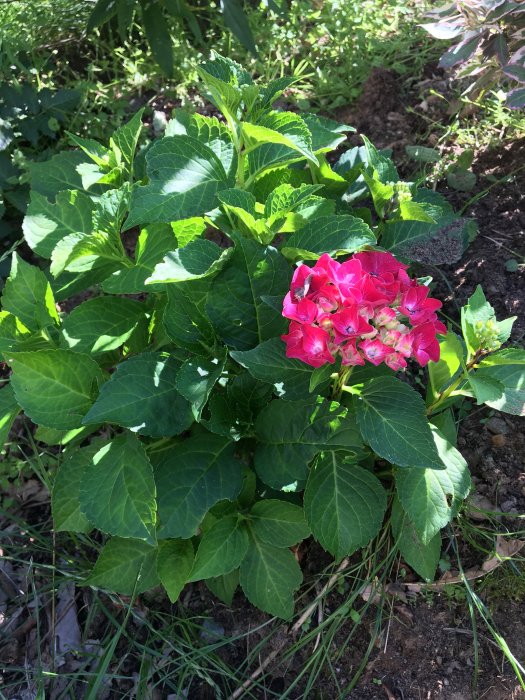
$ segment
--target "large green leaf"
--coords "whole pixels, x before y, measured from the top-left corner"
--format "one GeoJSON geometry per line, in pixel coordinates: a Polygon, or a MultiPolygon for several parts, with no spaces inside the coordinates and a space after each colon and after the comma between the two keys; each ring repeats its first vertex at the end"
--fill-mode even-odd
{"type": "Polygon", "coordinates": [[[205,583],[208,588],[212,593],[214,595],[227,605],[231,606],[233,601],[233,597],[239,584],[239,569],[218,577],[211,578],[206,580],[205,583]]]}
{"type": "MultiPolygon", "coordinates": [[[[313,368],[297,359],[287,358],[285,354],[285,344],[278,338],[273,338],[246,352],[234,351],[230,353],[231,357],[245,367],[254,378],[272,384],[277,395],[288,400],[307,398],[310,394],[310,384],[313,368]]],[[[327,388],[329,382],[325,379],[317,389],[320,393],[327,388]]]]}
{"type": "Polygon", "coordinates": [[[194,553],[193,546],[190,540],[163,540],[159,545],[157,560],[157,572],[162,584],[166,590],[171,603],[176,602],[189,577],[194,561],[194,553]]]}
{"type": "Polygon", "coordinates": [[[204,306],[208,288],[207,279],[188,282],[182,285],[173,284],[167,286],[166,290],[168,302],[164,310],[163,321],[166,332],[170,338],[180,347],[184,348],[200,355],[210,355],[215,341],[215,332],[209,320],[204,312],[204,306]]]}
{"type": "Polygon", "coordinates": [[[280,296],[284,297],[289,285],[290,270],[286,261],[276,249],[270,246],[263,246],[255,241],[237,237],[235,249],[227,264],[214,279],[209,290],[206,308],[210,319],[217,333],[226,344],[238,350],[248,350],[263,341],[278,335],[284,328],[284,322],[281,315],[262,301],[261,295],[280,296]]]}
{"type": "Polygon", "coordinates": [[[4,453],[3,452],[4,445],[8,437],[12,425],[16,417],[21,410],[16,399],[12,388],[10,384],[6,384],[0,391],[0,454],[4,453]]]}
{"type": "Polygon", "coordinates": [[[195,139],[187,136],[175,136],[159,139],[147,152],[146,159],[149,184],[133,189],[130,206],[130,213],[125,225],[127,229],[137,225],[155,222],[168,222],[200,215],[216,207],[216,196],[218,192],[232,186],[233,182],[229,180],[220,161],[212,150],[195,139]]]}
{"type": "Polygon", "coordinates": [[[167,77],[172,77],[173,73],[173,47],[169,25],[163,11],[163,5],[149,0],[140,0],[141,15],[145,33],[152,52],[153,56],[167,77]]]}
{"type": "Polygon", "coordinates": [[[33,352],[20,352],[12,353],[7,360],[12,370],[12,384],[18,403],[33,422],[50,428],[67,429],[79,427],[83,417],[92,404],[99,386],[105,380],[99,367],[89,356],[62,349],[50,349],[33,352]]]}
{"type": "Polygon", "coordinates": [[[57,243],[68,234],[81,232],[91,233],[93,225],[93,211],[95,206],[91,198],[81,191],[60,191],[56,198],[56,203],[52,204],[46,197],[36,192],[32,192],[30,202],[23,223],[23,230],[25,239],[29,246],[39,255],[48,259],[57,243]]]}
{"type": "Polygon", "coordinates": [[[446,468],[442,470],[428,469],[397,469],[395,475],[398,496],[405,512],[413,523],[424,545],[428,544],[440,529],[446,526],[457,513],[462,501],[468,494],[471,487],[471,482],[468,466],[461,454],[448,442],[436,428],[432,428],[432,436],[441,459],[446,468]]]}
{"type": "Polygon", "coordinates": [[[314,535],[321,545],[338,559],[350,554],[367,544],[378,532],[382,523],[387,503],[386,493],[379,481],[372,473],[354,464],[345,462],[338,458],[335,452],[327,452],[317,460],[311,470],[304,496],[305,515],[314,535]]]}
{"type": "Polygon", "coordinates": [[[135,436],[127,433],[113,439],[93,455],[91,462],[84,471],[80,488],[80,509],[87,519],[98,529],[113,535],[144,540],[151,544],[155,544],[155,485],[152,468],[142,445],[135,436]]]}
{"type": "Polygon", "coordinates": [[[272,499],[266,499],[258,502],[253,506],[250,512],[250,525],[256,538],[263,542],[278,547],[288,548],[307,538],[312,533],[305,520],[304,511],[300,506],[284,501],[272,499]]]}
{"type": "Polygon", "coordinates": [[[2,295],[2,308],[16,316],[30,331],[37,331],[50,326],[58,325],[58,316],[51,287],[44,273],[37,267],[27,264],[17,253],[13,253],[10,275],[6,281],[2,295]]]}
{"type": "Polygon", "coordinates": [[[354,128],[344,124],[340,124],[335,121],[316,114],[309,113],[301,115],[306,124],[311,134],[312,142],[312,150],[314,153],[327,152],[334,150],[347,139],[346,132],[355,132],[354,128]]]}
{"type": "MultiPolygon", "coordinates": [[[[128,262],[119,239],[115,235],[104,232],[95,232],[90,234],[80,233],[70,234],[61,239],[51,253],[50,273],[60,281],[60,276],[66,271],[72,273],[73,286],[82,275],[92,272],[93,276],[80,289],[92,286],[109,276],[112,272],[126,266],[128,262]]],[[[69,290],[66,298],[76,293],[69,290]]]]}
{"type": "Polygon", "coordinates": [[[148,352],[130,358],[118,366],[108,382],[103,386],[98,398],[83,420],[83,424],[106,422],[112,422],[144,435],[155,437],[177,435],[189,428],[193,419],[189,403],[181,396],[176,387],[176,380],[180,365],[178,361],[161,353],[148,352]]]}
{"type": "Polygon", "coordinates": [[[161,262],[157,264],[150,277],[146,279],[146,284],[184,282],[210,276],[220,270],[224,265],[233,251],[229,249],[222,249],[216,244],[205,239],[198,239],[189,243],[184,247],[168,253],[161,262]]]}
{"type": "Polygon", "coordinates": [[[54,529],[56,531],[88,532],[93,529],[93,525],[82,512],[80,506],[80,491],[81,481],[85,471],[92,466],[93,456],[100,450],[100,442],[94,441],[89,446],[73,451],[60,465],[54,481],[51,501],[54,529]]]}
{"type": "Polygon", "coordinates": [[[247,553],[241,565],[240,572],[240,584],[246,596],[251,603],[260,609],[272,615],[285,619],[290,619],[294,610],[294,592],[300,585],[302,581],[302,574],[299,566],[293,554],[287,549],[278,548],[254,538],[250,543],[247,553]]]}
{"type": "Polygon", "coordinates": [[[135,252],[135,263],[131,266],[122,267],[114,272],[103,282],[102,287],[105,292],[115,294],[131,294],[155,291],[151,285],[146,286],[145,282],[151,275],[156,265],[163,259],[164,255],[175,248],[177,241],[172,228],[167,224],[150,224],[141,230],[135,252]]]}
{"type": "Polygon", "coordinates": [[[498,366],[486,367],[481,366],[471,378],[475,380],[488,382],[493,384],[496,383],[499,390],[493,395],[484,397],[484,402],[492,408],[511,414],[521,416],[525,416],[525,369],[521,363],[519,364],[507,364],[498,366]]]}
{"type": "Polygon", "coordinates": [[[285,239],[282,250],[284,256],[294,259],[316,259],[323,253],[328,253],[333,256],[337,253],[352,253],[365,246],[375,245],[376,239],[371,229],[362,219],[348,215],[336,215],[316,218],[298,231],[285,239]]]}
{"type": "Polygon", "coordinates": [[[154,469],[158,496],[158,508],[160,527],[158,534],[160,538],[180,537],[187,538],[194,536],[199,525],[207,511],[220,500],[233,499],[239,494],[242,484],[241,465],[234,456],[235,443],[222,437],[208,433],[203,433],[187,439],[178,445],[173,446],[154,469]]]}
{"type": "Polygon", "coordinates": [[[381,239],[381,245],[395,255],[424,263],[435,264],[448,264],[459,260],[467,247],[469,239],[469,230],[473,222],[469,219],[456,217],[454,214],[446,213],[435,223],[428,223],[420,221],[398,221],[386,224],[381,239]]]}
{"type": "MultiPolygon", "coordinates": [[[[0,353],[8,352],[15,349],[18,346],[26,341],[33,342],[38,342],[34,336],[33,338],[30,330],[14,315],[6,311],[0,311],[0,353]]],[[[47,343],[42,337],[42,342],[47,343]]]]}
{"type": "Polygon", "coordinates": [[[266,115],[255,125],[249,130],[248,135],[254,144],[261,144],[248,154],[248,173],[252,179],[269,169],[285,163],[306,158],[315,165],[318,161],[312,151],[312,145],[311,136],[307,126],[300,116],[289,112],[273,112],[266,115]]]}
{"type": "Polygon", "coordinates": [[[188,580],[195,581],[225,575],[238,568],[248,549],[249,540],[246,525],[234,515],[220,519],[208,530],[203,535],[196,553],[194,565],[188,580]]]}
{"type": "Polygon", "coordinates": [[[209,117],[198,114],[191,114],[184,109],[174,111],[174,117],[169,122],[165,131],[165,136],[187,135],[196,139],[211,149],[219,159],[229,179],[234,178],[237,170],[237,153],[232,141],[231,134],[228,125],[214,117],[209,117]]]}
{"type": "Polygon", "coordinates": [[[366,383],[360,395],[354,398],[354,404],[357,421],[364,439],[378,455],[398,466],[437,469],[444,469],[444,465],[436,448],[428,421],[425,415],[425,405],[420,395],[407,384],[394,377],[379,377],[366,383]]]}
{"type": "Polygon", "coordinates": [[[83,190],[82,178],[77,170],[78,166],[84,163],[89,159],[80,151],[63,151],[53,156],[50,160],[38,162],[34,161],[28,161],[32,193],[36,192],[48,198],[54,199],[58,192],[65,190],[83,190]]]}
{"type": "Polygon", "coordinates": [[[200,420],[201,414],[213,388],[220,377],[224,367],[226,356],[222,355],[211,360],[193,357],[185,361],[178,373],[176,383],[177,389],[182,396],[190,402],[196,420],[200,420]]]}
{"type": "Polygon", "coordinates": [[[439,562],[441,551],[441,536],[438,531],[427,544],[423,543],[419,537],[415,528],[403,510],[397,498],[393,502],[391,523],[393,534],[402,557],[421,577],[428,581],[433,580],[439,562]]]}
{"type": "Polygon", "coordinates": [[[105,352],[116,349],[128,340],[140,321],[144,317],[145,309],[142,303],[129,299],[105,296],[90,299],[78,306],[65,318],[62,328],[63,344],[76,352],[82,352],[93,354],[105,352]]]}
{"type": "Polygon", "coordinates": [[[262,410],[256,420],[255,429],[258,442],[255,449],[254,459],[257,472],[262,481],[277,489],[297,482],[301,487],[308,475],[308,465],[315,455],[324,450],[343,450],[355,459],[362,449],[362,442],[355,420],[344,407],[335,402],[331,402],[320,397],[313,397],[304,401],[289,402],[276,399],[262,410]]]}
{"type": "Polygon", "coordinates": [[[84,585],[88,585],[127,595],[139,594],[157,585],[159,581],[156,567],[157,549],[141,540],[113,537],[103,547],[90,575],[84,582],[84,585]]]}
{"type": "Polygon", "coordinates": [[[223,0],[221,4],[222,12],[225,24],[229,28],[244,47],[254,55],[257,56],[257,51],[255,45],[254,40],[246,14],[241,0],[223,0]]]}

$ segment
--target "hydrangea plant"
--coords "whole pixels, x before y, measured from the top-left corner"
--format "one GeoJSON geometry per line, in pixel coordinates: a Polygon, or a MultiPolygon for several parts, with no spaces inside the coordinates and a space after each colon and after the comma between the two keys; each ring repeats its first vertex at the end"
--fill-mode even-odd
{"type": "Polygon", "coordinates": [[[84,584],[131,595],[161,584],[174,602],[187,582],[204,580],[214,594],[229,603],[238,585],[253,604],[273,615],[290,618],[303,573],[292,549],[312,536],[339,561],[385,533],[419,575],[432,579],[440,556],[441,529],[455,516],[470,488],[469,468],[455,446],[454,404],[464,396],[514,414],[523,412],[523,350],[498,348],[509,336],[513,319],[499,322],[479,289],[462,312],[462,337],[448,330],[437,316],[441,303],[430,296],[428,279],[416,279],[408,265],[415,260],[446,262],[461,255],[471,227],[439,195],[400,180],[393,162],[366,139],[334,160],[326,155],[345,142],[351,128],[315,115],[276,111],[271,104],[292,82],[285,78],[258,86],[240,66],[217,55],[200,68],[201,79],[223,119],[176,111],[163,137],[138,147],[142,128],[140,112],[112,135],[107,146],[71,135],[76,148],[31,166],[31,197],[23,233],[34,257],[15,254],[2,297],[0,349],[12,373],[0,392],[2,439],[20,410],[35,424],[35,440],[56,452],[59,463],[51,499],[56,531],[103,533],[103,547],[84,584]],[[429,381],[425,397],[413,386],[411,368],[426,367],[429,381]]]}

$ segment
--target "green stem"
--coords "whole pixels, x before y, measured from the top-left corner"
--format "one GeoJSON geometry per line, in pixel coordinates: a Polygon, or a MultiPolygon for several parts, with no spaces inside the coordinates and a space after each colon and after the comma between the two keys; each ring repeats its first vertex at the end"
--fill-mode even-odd
{"type": "Polygon", "coordinates": [[[449,387],[439,394],[436,400],[427,407],[426,414],[431,415],[449,398],[459,395],[455,393],[459,386],[466,381],[468,381],[468,375],[471,370],[476,368],[481,358],[488,353],[479,350],[475,355],[464,367],[464,371],[449,387]]]}
{"type": "Polygon", "coordinates": [[[336,377],[332,390],[332,397],[334,401],[339,401],[344,390],[346,381],[348,380],[353,370],[353,366],[345,366],[347,367],[342,367],[336,377]]]}

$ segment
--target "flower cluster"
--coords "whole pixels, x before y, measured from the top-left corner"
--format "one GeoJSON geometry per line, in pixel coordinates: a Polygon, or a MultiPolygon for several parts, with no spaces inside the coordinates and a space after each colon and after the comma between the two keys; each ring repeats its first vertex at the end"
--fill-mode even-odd
{"type": "Polygon", "coordinates": [[[341,355],[343,365],[364,365],[367,360],[376,366],[384,362],[393,370],[406,368],[408,358],[412,357],[422,366],[439,359],[439,344],[435,334],[446,334],[446,327],[437,318],[436,312],[442,305],[439,300],[429,297],[429,289],[408,276],[406,269],[390,252],[368,251],[355,254],[347,262],[339,263],[325,253],[312,268],[301,264],[294,273],[290,291],[283,301],[283,316],[291,320],[289,332],[281,338],[286,344],[286,357],[297,358],[315,367],[334,362],[337,354],[341,355]]]}

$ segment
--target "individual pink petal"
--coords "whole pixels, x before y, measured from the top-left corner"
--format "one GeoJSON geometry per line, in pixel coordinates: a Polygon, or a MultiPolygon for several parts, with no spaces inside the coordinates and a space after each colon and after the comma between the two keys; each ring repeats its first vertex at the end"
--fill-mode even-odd
{"type": "Polygon", "coordinates": [[[383,362],[387,355],[392,354],[392,348],[389,347],[383,344],[380,340],[375,339],[373,340],[366,340],[359,343],[359,349],[364,355],[366,359],[376,366],[383,362]]]}
{"type": "Polygon", "coordinates": [[[406,368],[407,363],[403,356],[395,352],[385,357],[385,364],[395,371],[397,371],[406,368]]]}
{"type": "Polygon", "coordinates": [[[310,324],[314,322],[318,313],[318,308],[315,303],[308,299],[302,299],[296,303],[293,302],[291,292],[289,292],[285,297],[283,304],[283,310],[282,315],[287,318],[303,323],[310,324]]]}

